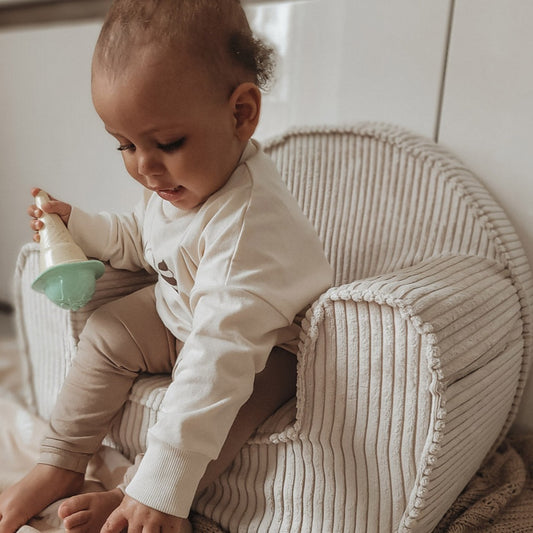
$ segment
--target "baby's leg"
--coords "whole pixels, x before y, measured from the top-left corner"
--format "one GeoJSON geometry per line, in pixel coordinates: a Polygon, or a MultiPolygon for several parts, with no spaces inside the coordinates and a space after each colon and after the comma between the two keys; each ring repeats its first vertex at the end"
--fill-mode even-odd
{"type": "Polygon", "coordinates": [[[0,533],[13,533],[31,518],[55,501],[78,493],[82,486],[84,478],[83,474],[43,464],[37,464],[22,480],[0,494],[0,533]]]}
{"type": "Polygon", "coordinates": [[[77,355],[66,379],[51,417],[49,428],[41,448],[40,464],[20,482],[0,495],[0,533],[12,533],[30,518],[58,499],[77,494],[81,487],[87,463],[99,446],[112,421],[127,399],[133,382],[140,372],[159,373],[170,373],[176,360],[176,347],[175,340],[161,323],[155,308],[154,287],[142,290],[106,305],[93,313],[80,339],[77,355]]]}
{"type": "Polygon", "coordinates": [[[48,433],[41,446],[40,462],[84,473],[89,460],[99,447],[113,420],[127,400],[133,383],[140,373],[170,373],[176,360],[176,341],[164,326],[157,314],[153,287],[148,287],[101,307],[92,314],[80,338],[76,356],[63,386],[52,414],[48,433]]]}

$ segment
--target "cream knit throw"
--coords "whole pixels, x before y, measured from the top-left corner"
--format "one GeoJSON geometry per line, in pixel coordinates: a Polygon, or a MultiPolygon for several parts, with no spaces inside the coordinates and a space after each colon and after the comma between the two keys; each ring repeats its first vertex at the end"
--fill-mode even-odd
{"type": "Polygon", "coordinates": [[[201,515],[194,513],[193,512],[190,518],[192,525],[194,533],[226,533],[219,526],[217,523],[201,515]]]}
{"type": "Polygon", "coordinates": [[[533,531],[533,435],[526,437],[508,438],[477,473],[451,507],[433,533],[523,533],[533,531]]]}

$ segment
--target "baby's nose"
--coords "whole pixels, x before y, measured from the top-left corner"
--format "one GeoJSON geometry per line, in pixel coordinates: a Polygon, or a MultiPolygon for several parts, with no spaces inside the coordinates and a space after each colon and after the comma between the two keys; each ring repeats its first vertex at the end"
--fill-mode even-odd
{"type": "Polygon", "coordinates": [[[151,151],[145,152],[138,153],[137,164],[137,169],[139,174],[148,178],[160,175],[164,173],[164,166],[160,158],[155,152],[151,151]]]}

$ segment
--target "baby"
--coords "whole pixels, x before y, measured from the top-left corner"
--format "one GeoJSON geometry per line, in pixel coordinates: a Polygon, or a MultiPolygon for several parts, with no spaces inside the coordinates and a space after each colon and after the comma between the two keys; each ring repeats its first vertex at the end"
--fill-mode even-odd
{"type": "MultiPolygon", "coordinates": [[[[257,426],[295,394],[298,317],[331,283],[332,273],[315,232],[284,185],[273,164],[252,137],[258,123],[261,103],[260,86],[268,79],[271,63],[268,49],[253,37],[238,0],[116,0],[110,9],[96,46],[92,69],[93,103],[108,132],[116,138],[128,173],[146,188],[142,201],[127,215],[102,214],[91,215],[54,198],[43,210],[59,214],[86,255],[110,262],[116,268],[157,272],[157,283],[99,308],[92,314],[80,339],[77,354],[55,406],[37,465],[18,483],[0,495],[0,533],[11,533],[53,501],[68,497],[58,510],[67,531],[81,533],[134,531],[191,532],[188,516],[194,497],[226,469],[257,426]],[[135,378],[142,372],[173,374],[157,421],[148,432],[146,453],[138,458],[121,486],[107,492],[80,494],[86,466],[127,399],[135,378]]],[[[29,208],[34,231],[41,229],[40,211],[34,205],[29,208]]]]}

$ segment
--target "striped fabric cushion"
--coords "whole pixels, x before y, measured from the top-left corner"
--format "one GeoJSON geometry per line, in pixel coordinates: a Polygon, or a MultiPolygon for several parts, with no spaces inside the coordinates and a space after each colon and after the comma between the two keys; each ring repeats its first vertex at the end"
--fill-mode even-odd
{"type": "MultiPolygon", "coordinates": [[[[514,418],[525,383],[529,361],[533,284],[526,256],[507,217],[476,178],[463,165],[434,143],[390,125],[362,124],[352,128],[297,130],[265,144],[289,187],[316,228],[336,273],[336,284],[313,305],[304,321],[298,357],[298,396],[265,422],[242,450],[230,468],[194,502],[194,510],[219,522],[229,532],[352,532],[431,531],[486,456],[501,441],[514,418]]],[[[28,288],[37,272],[37,248],[30,244],[22,250],[17,271],[16,292],[20,334],[27,357],[27,377],[33,388],[27,399],[40,415],[47,418],[76,348],[77,339],[89,313],[102,303],[153,282],[149,275],[108,270],[98,284],[94,300],[80,313],[60,311],[28,288]]],[[[169,381],[169,376],[140,376],[122,416],[107,439],[131,459],[146,447],[146,429],[157,420],[159,407],[169,381]]]]}

